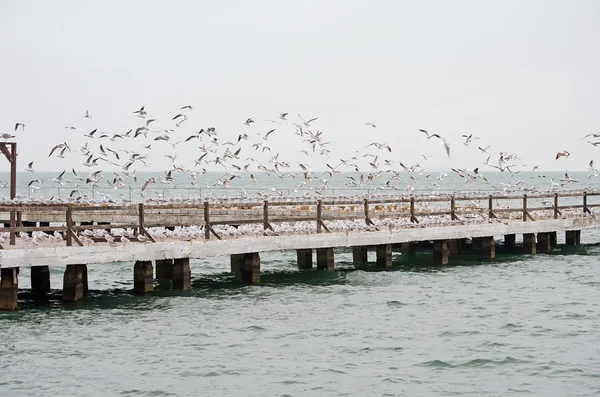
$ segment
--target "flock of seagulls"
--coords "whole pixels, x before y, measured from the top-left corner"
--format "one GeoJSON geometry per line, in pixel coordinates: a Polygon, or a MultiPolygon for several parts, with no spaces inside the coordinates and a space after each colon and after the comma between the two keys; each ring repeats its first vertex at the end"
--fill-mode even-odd
{"type": "MultiPolygon", "coordinates": [[[[123,131],[107,131],[97,124],[91,112],[86,110],[75,123],[64,126],[66,131],[48,151],[47,157],[61,159],[65,169],[50,179],[43,179],[37,172],[44,167],[43,160],[27,159],[25,171],[32,176],[27,185],[30,194],[12,201],[0,196],[0,202],[41,202],[126,203],[130,201],[128,191],[135,190],[142,201],[159,202],[171,201],[184,202],[189,199],[181,195],[168,198],[162,195],[158,186],[169,189],[179,187],[208,188],[200,199],[226,200],[240,197],[259,202],[264,199],[286,198],[285,189],[265,186],[266,175],[272,184],[272,176],[294,186],[292,194],[288,189],[288,196],[307,198],[332,196],[330,183],[335,177],[337,187],[341,178],[345,187],[358,190],[372,189],[384,194],[415,194],[418,186],[425,186],[434,194],[445,189],[444,181],[450,172],[463,180],[467,190],[488,189],[506,195],[512,192],[547,191],[561,190],[579,182],[566,172],[560,180],[555,180],[540,172],[540,165],[527,165],[517,153],[500,150],[494,152],[491,144],[481,144],[486,138],[472,134],[461,134],[462,145],[485,158],[478,167],[452,167],[448,172],[428,171],[429,160],[440,155],[451,158],[451,136],[421,128],[414,131],[414,139],[429,143],[430,153],[420,153],[422,160],[412,164],[401,161],[393,142],[377,139],[382,136],[376,123],[368,122],[356,127],[365,129],[363,136],[373,137],[373,142],[365,142],[351,155],[340,156],[336,154],[334,141],[319,127],[320,117],[304,117],[284,112],[266,120],[256,121],[254,117],[241,118],[236,131],[221,131],[213,126],[194,125],[194,105],[184,105],[174,110],[168,118],[154,117],[146,106],[130,110],[131,126],[123,131]],[[545,189],[518,177],[521,171],[539,172],[536,178],[548,178],[545,189]],[[137,173],[153,168],[153,162],[164,163],[166,158],[169,167],[152,176],[138,179],[137,173]],[[68,198],[41,194],[47,186],[70,189],[68,198]],[[484,175],[489,170],[510,174],[508,182],[492,182],[484,175]],[[285,150],[277,149],[282,142],[301,155],[301,161],[288,161],[285,150]],[[239,189],[240,194],[218,196],[217,189],[239,189]],[[100,197],[94,198],[85,192],[91,189],[100,197]],[[247,193],[248,186],[256,186],[255,193],[247,193]],[[211,181],[212,171],[220,170],[211,181]]],[[[1,133],[0,138],[5,142],[26,137],[29,131],[23,122],[16,122],[12,133],[1,133]]],[[[89,240],[106,238],[108,243],[126,243],[130,235],[112,236],[111,235],[83,236],[89,240]]],[[[253,225],[233,230],[223,225],[221,232],[234,235],[241,232],[254,233],[253,225]]],[[[594,146],[600,145],[600,132],[585,135],[580,139],[594,146]]],[[[588,164],[588,179],[600,175],[592,159],[588,164]]],[[[553,159],[559,163],[571,155],[568,150],[559,150],[553,159]]],[[[59,236],[38,234],[27,238],[38,241],[59,238],[59,236]]],[[[163,238],[167,230],[159,229],[153,231],[155,239],[163,238]]],[[[194,236],[199,230],[181,230],[182,236],[194,236]]],[[[346,220],[338,228],[359,227],[346,220]]]]}
{"type": "MultiPolygon", "coordinates": [[[[65,169],[51,180],[43,181],[40,177],[29,180],[30,197],[43,186],[71,187],[69,200],[90,200],[89,195],[81,192],[91,188],[109,202],[127,201],[127,188],[139,191],[141,200],[161,200],[160,193],[149,194],[152,186],[173,187],[230,188],[242,180],[265,190],[257,195],[269,195],[267,187],[261,184],[262,175],[274,175],[284,180],[295,180],[295,194],[303,190],[306,196],[322,196],[328,193],[330,179],[339,174],[345,177],[345,186],[358,189],[367,188],[413,192],[418,181],[427,185],[433,190],[441,190],[447,172],[428,172],[426,165],[433,155],[422,153],[423,162],[404,165],[389,142],[370,142],[349,156],[336,158],[333,150],[334,144],[318,126],[319,117],[304,118],[299,114],[293,118],[288,112],[280,113],[276,118],[257,123],[253,117],[245,118],[237,132],[223,134],[213,126],[191,127],[194,105],[184,105],[175,110],[170,117],[158,121],[145,106],[131,111],[132,127],[122,132],[104,131],[96,125],[89,110],[85,110],[82,123],[76,127],[72,125],[64,126],[71,132],[50,148],[48,156],[66,160],[65,169]],[[286,160],[285,152],[276,152],[273,139],[287,143],[296,140],[297,144],[294,148],[304,156],[305,160],[297,163],[286,160]],[[171,166],[162,173],[139,181],[136,172],[149,168],[158,156],[166,158],[171,166]],[[216,168],[222,170],[221,175],[211,182],[199,177],[216,168]],[[190,146],[196,146],[197,158],[178,154],[178,148],[185,147],[188,154],[190,146]],[[309,164],[314,161],[325,164],[325,169],[318,172],[309,164]],[[117,172],[105,172],[103,168],[117,168],[117,172]],[[82,165],[87,171],[87,175],[78,173],[82,165]],[[190,125],[191,131],[181,127],[190,125]],[[163,128],[155,127],[161,121],[163,128]]],[[[491,145],[479,145],[477,150],[488,158],[476,168],[450,168],[467,184],[491,184],[484,174],[485,168],[510,173],[516,180],[508,184],[492,186],[503,193],[533,188],[516,176],[528,167],[517,154],[499,151],[496,159],[492,160],[491,145]]],[[[417,129],[427,141],[438,140],[446,156],[451,157],[451,146],[448,139],[439,133],[431,133],[425,129],[417,129]]],[[[550,178],[549,190],[562,189],[568,184],[577,182],[566,173],[560,182],[550,178]]],[[[26,134],[25,123],[16,122],[12,134],[3,133],[0,137],[6,141],[19,138],[14,133],[26,134]]],[[[471,133],[461,135],[465,147],[484,139],[471,133]]],[[[368,136],[377,137],[378,125],[366,121],[365,126],[373,130],[368,136]]],[[[556,152],[555,161],[571,156],[567,150],[556,152]]],[[[35,174],[34,160],[27,163],[26,171],[35,174]]],[[[589,178],[599,174],[590,161],[589,178]]],[[[600,132],[586,135],[580,139],[600,138],[600,132]]],[[[56,201],[57,197],[43,197],[44,200],[56,201]]],[[[539,165],[533,165],[532,171],[539,171],[539,165]]],[[[600,142],[587,140],[595,147],[600,142]]],[[[249,195],[242,187],[242,197],[249,195]]]]}

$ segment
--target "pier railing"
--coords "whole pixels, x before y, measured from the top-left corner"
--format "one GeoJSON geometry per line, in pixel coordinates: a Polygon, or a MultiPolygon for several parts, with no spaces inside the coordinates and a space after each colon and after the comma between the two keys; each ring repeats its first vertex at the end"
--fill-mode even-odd
{"type": "Polygon", "coordinates": [[[36,232],[59,233],[67,245],[83,245],[82,238],[97,241],[106,241],[86,231],[99,230],[134,229],[130,241],[156,242],[148,229],[155,227],[201,226],[204,239],[222,239],[216,226],[225,225],[236,227],[245,224],[261,224],[264,231],[274,231],[273,224],[283,222],[310,222],[316,224],[316,233],[327,233],[331,231],[328,222],[337,220],[364,221],[367,226],[375,226],[374,219],[407,218],[409,226],[422,227],[421,222],[424,218],[433,218],[462,224],[476,217],[479,222],[497,219],[532,221],[540,219],[555,219],[565,216],[593,216],[592,208],[600,207],[600,203],[589,203],[590,197],[600,196],[600,192],[578,192],[511,195],[496,195],[476,194],[463,196],[447,195],[443,197],[409,196],[341,199],[325,198],[318,200],[305,200],[223,201],[161,204],[95,205],[76,203],[40,204],[0,204],[0,212],[6,220],[11,213],[10,221],[2,221],[9,234],[9,245],[15,245],[17,235],[36,232]]]}

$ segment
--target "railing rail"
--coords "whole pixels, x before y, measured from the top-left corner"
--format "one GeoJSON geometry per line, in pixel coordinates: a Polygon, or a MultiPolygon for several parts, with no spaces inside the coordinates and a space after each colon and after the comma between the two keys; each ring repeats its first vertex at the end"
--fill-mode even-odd
{"type": "Polygon", "coordinates": [[[21,217],[30,214],[42,217],[46,216],[64,220],[60,225],[44,226],[34,226],[11,223],[9,229],[11,245],[15,245],[16,236],[22,233],[45,232],[57,232],[62,233],[67,246],[83,245],[79,234],[86,230],[135,229],[131,241],[157,242],[147,229],[153,227],[170,227],[196,225],[204,227],[204,239],[222,238],[212,226],[219,225],[238,226],[244,224],[262,224],[264,232],[274,231],[272,223],[305,221],[316,223],[316,233],[331,232],[326,222],[336,218],[354,220],[363,219],[368,226],[374,226],[373,218],[409,218],[411,223],[420,224],[419,218],[430,216],[447,216],[450,220],[463,224],[464,215],[477,214],[491,219],[498,218],[501,214],[522,213],[522,221],[536,221],[532,213],[548,212],[547,217],[555,219],[563,215],[563,210],[582,209],[582,216],[594,216],[592,209],[600,207],[600,203],[589,203],[589,198],[600,194],[584,192],[577,193],[567,192],[563,194],[553,193],[532,195],[462,196],[453,194],[443,198],[407,197],[343,200],[319,199],[315,201],[272,201],[264,200],[260,203],[254,201],[187,203],[120,205],[79,205],[74,203],[64,204],[0,204],[0,213],[21,213],[21,217]],[[80,217],[101,217],[108,224],[86,225],[75,225],[74,214],[80,217]],[[493,207],[494,202],[521,200],[521,206],[509,208],[493,207]],[[581,198],[581,204],[571,204],[559,205],[559,198],[581,198]],[[553,199],[545,206],[531,206],[530,202],[535,199],[553,199]],[[288,207],[286,215],[271,211],[273,207],[278,208],[288,207]],[[417,208],[417,204],[430,204],[429,208],[417,208]],[[445,203],[446,206],[433,207],[432,203],[445,203]],[[167,219],[151,219],[163,215],[168,215],[167,219]],[[479,201],[487,201],[487,205],[480,205],[479,201]],[[458,205],[469,200],[467,205],[458,205]]]}

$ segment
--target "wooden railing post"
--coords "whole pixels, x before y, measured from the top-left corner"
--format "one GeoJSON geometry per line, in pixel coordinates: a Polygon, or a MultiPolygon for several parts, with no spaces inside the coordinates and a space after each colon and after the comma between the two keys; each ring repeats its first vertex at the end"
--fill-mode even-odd
{"type": "Polygon", "coordinates": [[[66,246],[72,246],[73,228],[72,230],[73,225],[72,216],[72,207],[69,203],[66,212],[66,224],[67,228],[66,233],[66,246]]]}
{"type": "Polygon", "coordinates": [[[10,213],[10,238],[9,245],[15,245],[16,243],[16,232],[15,227],[16,229],[16,215],[15,211],[11,210],[10,213]]]}
{"type": "Polygon", "coordinates": [[[415,201],[414,197],[411,197],[410,204],[410,217],[411,223],[419,223],[419,222],[415,215],[415,201]]]}
{"type": "Polygon", "coordinates": [[[271,231],[275,231],[274,230],[272,226],[269,221],[269,217],[268,210],[269,206],[268,205],[268,200],[264,200],[263,211],[263,229],[265,230],[270,229],[271,231]]]}
{"type": "Polygon", "coordinates": [[[208,201],[204,201],[204,212],[205,232],[205,239],[210,239],[210,228],[209,209],[209,205],[208,201]]]}
{"type": "Polygon", "coordinates": [[[139,224],[138,228],[139,232],[140,235],[144,235],[152,242],[156,242],[156,240],[149,233],[145,228],[144,204],[139,202],[138,206],[138,210],[139,224]]]}
{"type": "Polygon", "coordinates": [[[553,203],[554,211],[554,219],[557,219],[558,217],[559,210],[558,209],[558,193],[554,193],[554,205],[553,203]]]}
{"type": "Polygon", "coordinates": [[[317,210],[316,208],[317,216],[317,222],[316,229],[317,233],[321,233],[322,231],[322,200],[318,200],[317,203],[317,210]]]}
{"type": "Polygon", "coordinates": [[[488,216],[491,220],[493,218],[497,218],[493,211],[493,196],[489,194],[488,214],[488,216]]]}
{"type": "Polygon", "coordinates": [[[456,219],[455,210],[455,197],[453,194],[451,197],[450,206],[450,210],[451,220],[455,220],[456,219]]]}
{"type": "Polygon", "coordinates": [[[583,194],[583,210],[584,214],[586,213],[591,214],[591,212],[588,207],[587,204],[587,191],[584,191],[583,194]]]}
{"type": "Polygon", "coordinates": [[[524,222],[527,221],[527,194],[524,194],[523,197],[523,220],[524,222]]]}

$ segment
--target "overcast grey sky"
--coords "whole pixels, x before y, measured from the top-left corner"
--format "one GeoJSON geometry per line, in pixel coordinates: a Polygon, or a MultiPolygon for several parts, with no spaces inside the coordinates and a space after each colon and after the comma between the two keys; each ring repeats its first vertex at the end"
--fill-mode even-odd
{"type": "MultiPolygon", "coordinates": [[[[34,159],[36,170],[82,169],[83,156],[77,150],[87,140],[81,135],[93,129],[121,133],[144,123],[131,113],[143,105],[157,120],[154,128],[174,128],[170,120],[183,105],[194,104],[189,120],[173,133],[175,141],[186,138],[192,130],[215,126],[223,141],[235,139],[239,133],[267,132],[280,112],[289,112],[291,122],[300,114],[305,118],[320,117],[313,127],[324,131],[325,141],[332,141],[333,158],[307,157],[299,151],[305,148],[291,126],[278,125],[267,143],[296,169],[299,161],[321,170],[325,162],[337,164],[340,158],[368,152],[364,146],[370,142],[386,142],[394,151],[379,157],[410,164],[418,162],[429,169],[477,166],[487,158],[476,147],[491,145],[492,160],[502,151],[519,153],[529,171],[535,163],[545,170],[584,170],[600,149],[580,140],[583,135],[600,132],[599,90],[600,86],[600,1],[514,0],[492,1],[267,1],[6,1],[0,2],[0,52],[2,59],[0,78],[0,132],[12,133],[16,121],[27,124],[24,132],[18,131],[20,169],[34,159]],[[445,136],[452,146],[451,158],[447,158],[440,143],[426,140],[419,127],[445,136]],[[67,159],[47,158],[51,146],[66,140],[74,151],[67,159]],[[472,133],[483,138],[465,147],[460,135],[472,133]],[[553,159],[559,150],[569,150],[570,158],[553,159]],[[249,116],[257,121],[251,128],[242,124],[249,116]],[[420,153],[434,156],[425,162],[420,153]],[[87,108],[93,118],[82,118],[87,108]],[[366,122],[376,123],[377,129],[366,126],[366,122]],[[75,132],[64,128],[72,125],[78,128],[75,132]]],[[[162,170],[172,167],[163,154],[178,153],[177,164],[190,167],[200,154],[197,142],[174,149],[161,142],[153,143],[151,169],[162,170]]],[[[141,150],[141,142],[116,142],[92,140],[89,145],[95,153],[100,142],[109,147],[141,150]]],[[[250,155],[253,136],[242,154],[250,155]]]]}

